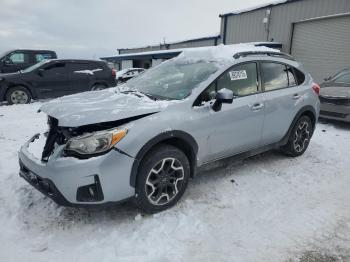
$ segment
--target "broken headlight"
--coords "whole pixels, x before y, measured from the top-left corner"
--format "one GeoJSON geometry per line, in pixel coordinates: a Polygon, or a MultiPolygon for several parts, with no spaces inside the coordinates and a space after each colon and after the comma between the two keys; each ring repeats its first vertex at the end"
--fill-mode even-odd
{"type": "Polygon", "coordinates": [[[80,136],[74,137],[68,140],[67,145],[66,143],[65,151],[72,151],[82,155],[88,155],[99,154],[105,152],[109,150],[123,138],[127,133],[127,129],[114,129],[112,130],[108,130],[91,133],[80,136]]]}

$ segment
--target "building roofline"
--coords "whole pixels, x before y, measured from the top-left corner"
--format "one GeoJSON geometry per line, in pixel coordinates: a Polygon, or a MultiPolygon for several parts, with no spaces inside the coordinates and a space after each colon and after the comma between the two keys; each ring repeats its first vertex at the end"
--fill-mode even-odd
{"type": "Polygon", "coordinates": [[[303,1],[301,0],[278,0],[276,1],[262,5],[236,11],[237,12],[232,12],[221,14],[218,16],[221,18],[228,16],[232,16],[237,15],[254,11],[264,9],[270,7],[277,6],[290,3],[292,2],[303,1]]]}
{"type": "Polygon", "coordinates": [[[210,40],[220,39],[221,36],[220,35],[216,35],[214,36],[210,36],[197,38],[180,41],[169,42],[164,44],[162,43],[158,45],[151,45],[138,47],[130,48],[120,48],[116,50],[120,51],[131,50],[135,49],[144,48],[150,48],[154,47],[155,48],[161,46],[165,46],[175,44],[183,44],[193,42],[197,42],[201,41],[210,40]]]}
{"type": "Polygon", "coordinates": [[[175,49],[171,50],[159,50],[143,52],[124,54],[107,57],[102,57],[99,59],[106,60],[111,60],[118,61],[123,60],[142,59],[154,59],[169,58],[174,57],[180,54],[183,50],[184,49],[175,49]]]}

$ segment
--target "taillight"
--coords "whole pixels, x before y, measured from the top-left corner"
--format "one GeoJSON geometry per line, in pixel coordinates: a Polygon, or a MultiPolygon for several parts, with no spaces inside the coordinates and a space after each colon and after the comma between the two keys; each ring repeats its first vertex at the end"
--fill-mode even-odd
{"type": "Polygon", "coordinates": [[[312,88],[317,95],[321,94],[320,93],[320,86],[318,84],[314,83],[312,84],[312,88]]]}
{"type": "Polygon", "coordinates": [[[116,77],[116,71],[113,67],[112,69],[112,76],[115,77],[116,77]]]}

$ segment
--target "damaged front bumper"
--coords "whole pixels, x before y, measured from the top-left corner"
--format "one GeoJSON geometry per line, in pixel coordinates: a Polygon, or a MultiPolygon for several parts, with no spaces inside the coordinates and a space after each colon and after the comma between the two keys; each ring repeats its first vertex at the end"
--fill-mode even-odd
{"type": "Polygon", "coordinates": [[[338,105],[326,103],[321,103],[321,106],[320,117],[323,118],[341,121],[346,122],[350,122],[350,105],[338,105]]]}
{"type": "Polygon", "coordinates": [[[29,151],[30,144],[37,142],[39,135],[36,135],[21,147],[19,154],[20,170],[20,175],[34,187],[52,199],[58,204],[68,206],[81,206],[103,204],[122,201],[133,196],[135,192],[134,188],[130,186],[130,174],[134,158],[118,152],[117,150],[112,150],[105,154],[87,159],[78,159],[74,157],[68,157],[64,156],[63,151],[64,146],[58,146],[51,155],[47,162],[42,161],[38,156],[29,151]]]}

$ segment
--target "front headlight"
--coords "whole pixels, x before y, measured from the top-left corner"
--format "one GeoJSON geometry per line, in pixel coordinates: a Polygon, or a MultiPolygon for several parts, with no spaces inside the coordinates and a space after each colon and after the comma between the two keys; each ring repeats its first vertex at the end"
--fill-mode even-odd
{"type": "Polygon", "coordinates": [[[109,130],[96,132],[72,138],[67,142],[65,149],[67,151],[73,151],[83,155],[89,155],[102,153],[107,151],[120,141],[127,133],[127,129],[112,129],[114,130],[109,130]]]}

